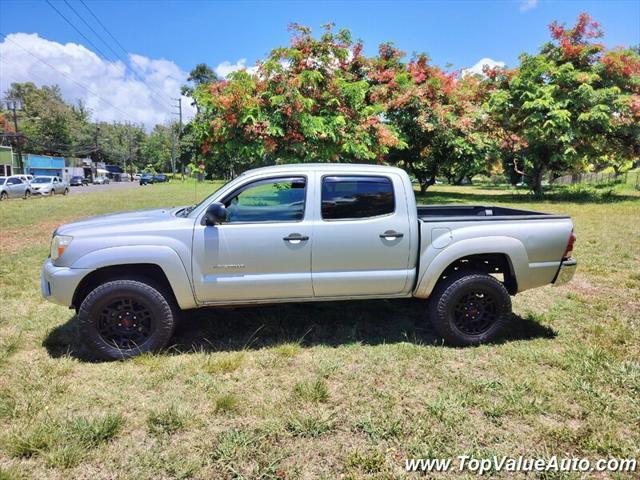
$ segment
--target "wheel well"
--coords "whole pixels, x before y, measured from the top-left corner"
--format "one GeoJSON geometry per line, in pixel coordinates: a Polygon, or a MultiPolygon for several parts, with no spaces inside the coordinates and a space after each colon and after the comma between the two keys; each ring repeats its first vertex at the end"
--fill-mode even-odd
{"type": "Polygon", "coordinates": [[[468,271],[484,273],[494,276],[503,283],[508,292],[512,295],[515,295],[517,291],[517,282],[515,274],[509,258],[506,254],[498,253],[488,253],[486,254],[479,254],[467,256],[456,260],[447,267],[439,278],[438,282],[454,273],[468,271]]]}
{"type": "Polygon", "coordinates": [[[90,292],[98,286],[109,281],[127,279],[144,281],[144,282],[161,290],[165,295],[169,295],[175,304],[177,304],[172,288],[164,272],[160,266],[153,264],[125,264],[99,268],[93,271],[82,280],[75,291],[71,307],[77,310],[90,292]]]}

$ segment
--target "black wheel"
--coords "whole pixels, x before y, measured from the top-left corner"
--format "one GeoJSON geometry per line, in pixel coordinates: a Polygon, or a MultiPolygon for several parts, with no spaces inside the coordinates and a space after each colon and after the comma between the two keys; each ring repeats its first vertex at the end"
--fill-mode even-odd
{"type": "Polygon", "coordinates": [[[51,189],[50,195],[53,196],[57,195],[56,194],[55,189],[51,189]]]}
{"type": "Polygon", "coordinates": [[[7,192],[1,192],[0,195],[0,201],[3,201],[7,199],[8,197],[8,196],[7,192]]]}
{"type": "Polygon", "coordinates": [[[509,294],[503,284],[490,275],[475,273],[459,273],[445,279],[435,288],[430,300],[430,316],[434,327],[447,343],[461,346],[476,345],[488,342],[496,337],[511,315],[511,300],[509,294]]]}
{"type": "Polygon", "coordinates": [[[31,196],[31,191],[29,190],[25,190],[25,193],[23,198],[26,200],[27,199],[31,196]]]}
{"type": "Polygon", "coordinates": [[[88,294],[82,303],[78,312],[79,332],[82,339],[92,354],[98,358],[107,360],[128,358],[146,352],[160,349],[165,346],[173,335],[176,314],[170,299],[158,289],[142,281],[136,280],[114,280],[101,285],[88,294]]]}
{"type": "Polygon", "coordinates": [[[63,195],[67,195],[69,193],[69,189],[67,188],[65,188],[64,192],[63,190],[63,195]]]}

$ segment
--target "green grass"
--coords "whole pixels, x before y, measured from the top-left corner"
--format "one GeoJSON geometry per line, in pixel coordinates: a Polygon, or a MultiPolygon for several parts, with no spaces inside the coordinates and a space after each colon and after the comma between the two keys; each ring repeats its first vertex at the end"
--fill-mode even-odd
{"type": "Polygon", "coordinates": [[[39,292],[39,268],[47,253],[51,231],[62,221],[108,212],[193,203],[218,187],[216,183],[200,185],[173,183],[146,188],[0,203],[2,234],[0,272],[0,478],[337,478],[402,478],[405,457],[550,455],[597,458],[611,456],[640,457],[640,439],[640,193],[624,185],[613,186],[611,194],[555,189],[546,201],[505,187],[435,186],[419,202],[497,204],[572,215],[578,239],[575,250],[580,266],[574,282],[560,288],[547,287],[522,293],[513,299],[515,318],[499,342],[475,348],[451,348],[437,344],[422,301],[408,300],[303,304],[191,312],[184,319],[169,349],[124,362],[100,363],[86,361],[76,339],[76,320],[71,310],[42,301],[39,292]]]}

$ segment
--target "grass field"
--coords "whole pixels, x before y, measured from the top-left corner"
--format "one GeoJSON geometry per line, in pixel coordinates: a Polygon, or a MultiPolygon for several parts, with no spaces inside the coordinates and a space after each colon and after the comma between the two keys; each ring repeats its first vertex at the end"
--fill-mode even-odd
{"type": "Polygon", "coordinates": [[[578,240],[574,253],[580,262],[577,277],[568,286],[528,291],[514,298],[514,318],[501,341],[481,347],[460,349],[438,345],[429,323],[424,302],[411,300],[308,304],[228,310],[208,310],[192,314],[177,331],[172,349],[125,362],[101,363],[86,361],[76,340],[74,312],[40,300],[39,269],[47,254],[51,231],[62,222],[98,213],[192,203],[217,187],[213,184],[199,185],[174,183],[146,188],[54,198],[8,201],[0,204],[2,232],[0,272],[0,479],[27,478],[155,479],[164,478],[405,478],[405,457],[505,456],[640,457],[640,197],[632,189],[598,197],[597,204],[580,194],[575,201],[540,201],[499,188],[435,186],[421,203],[461,202],[512,205],[572,215],[578,240]]]}

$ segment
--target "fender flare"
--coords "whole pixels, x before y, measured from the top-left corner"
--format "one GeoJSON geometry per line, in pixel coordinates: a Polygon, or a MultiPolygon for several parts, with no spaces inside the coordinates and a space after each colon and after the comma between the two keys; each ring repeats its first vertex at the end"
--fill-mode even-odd
{"type": "Polygon", "coordinates": [[[186,269],[182,261],[176,251],[167,246],[141,245],[126,245],[128,246],[110,247],[91,252],[79,258],[72,264],[71,268],[87,269],[87,271],[91,271],[106,267],[131,264],[151,264],[160,267],[164,273],[172,289],[178,305],[183,309],[193,308],[197,306],[194,295],[193,287],[186,269]]]}
{"type": "Polygon", "coordinates": [[[460,259],[471,255],[486,254],[503,254],[507,256],[518,286],[518,291],[523,290],[520,283],[526,278],[529,262],[525,246],[516,238],[501,236],[490,236],[461,240],[442,250],[429,264],[419,278],[414,294],[417,298],[425,298],[429,297],[441,275],[449,265],[460,259]]]}

